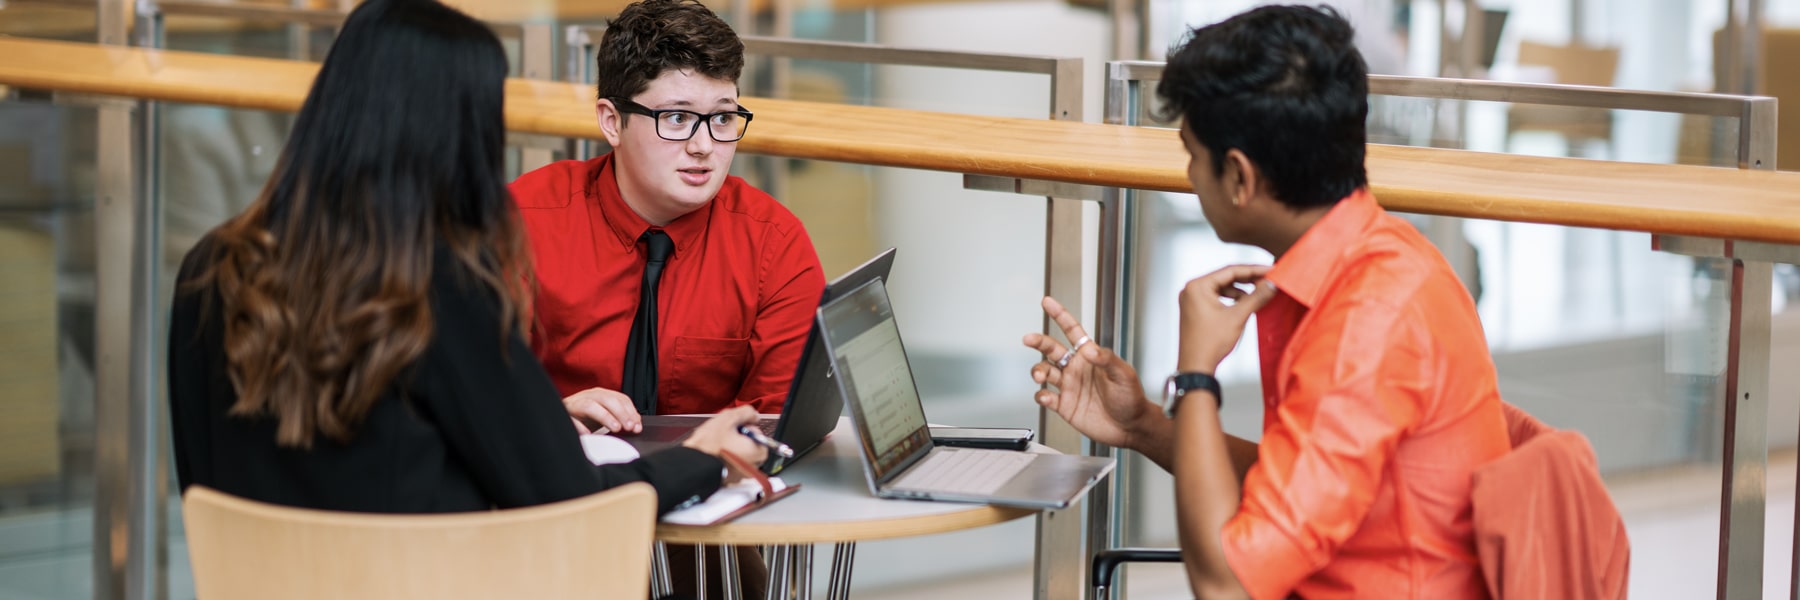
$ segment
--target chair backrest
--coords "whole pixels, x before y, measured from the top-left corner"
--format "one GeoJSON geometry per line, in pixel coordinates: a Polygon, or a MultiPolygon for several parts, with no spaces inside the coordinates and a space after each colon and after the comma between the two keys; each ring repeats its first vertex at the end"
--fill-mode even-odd
{"type": "MultiPolygon", "coordinates": [[[[1581,45],[1553,45],[1521,40],[1517,61],[1518,65],[1543,67],[1551,73],[1553,83],[1576,85],[1611,86],[1614,81],[1619,60],[1619,49],[1615,47],[1597,47],[1581,45]]],[[[1559,134],[1570,143],[1571,155],[1585,155],[1585,140],[1607,141],[1610,149],[1613,135],[1612,111],[1602,108],[1554,106],[1529,104],[1514,104],[1508,108],[1507,139],[1515,131],[1546,131],[1559,134]]]]}
{"type": "Polygon", "coordinates": [[[469,598],[643,598],[648,596],[649,565],[655,522],[655,493],[648,484],[635,483],[589,496],[540,506],[483,512],[427,515],[389,515],[297,509],[248,500],[200,486],[188,488],[182,503],[197,597],[207,599],[419,598],[433,600],[469,598]]]}
{"type": "Polygon", "coordinates": [[[1533,65],[1549,67],[1556,73],[1556,84],[1610,86],[1614,84],[1621,51],[1616,47],[1597,47],[1581,45],[1552,45],[1526,40],[1521,42],[1517,63],[1521,65],[1533,65]]]}
{"type": "MultiPolygon", "coordinates": [[[[1782,108],[1789,110],[1800,105],[1800,78],[1792,77],[1790,69],[1800,58],[1800,29],[1766,29],[1762,41],[1758,80],[1759,92],[1777,98],[1782,108]]],[[[1777,164],[1781,170],[1800,170],[1800,117],[1777,118],[1777,164]]]]}
{"type": "MultiPolygon", "coordinates": [[[[1788,76],[1786,69],[1800,59],[1800,28],[1766,28],[1758,42],[1759,54],[1756,69],[1754,94],[1777,97],[1780,109],[1791,111],[1800,101],[1800,78],[1788,76]]],[[[1684,115],[1678,139],[1678,163],[1719,165],[1718,159],[1725,159],[1723,165],[1733,165],[1737,147],[1736,123],[1728,125],[1729,135],[1715,138],[1712,118],[1695,115],[1684,115]]],[[[1777,118],[1777,165],[1780,170],[1800,171],[1800,118],[1777,118]]],[[[1725,30],[1717,29],[1712,34],[1712,67],[1717,90],[1725,85],[1727,57],[1733,51],[1726,47],[1725,30]]],[[[1727,93],[1740,94],[1743,90],[1723,90],[1727,93]]]]}

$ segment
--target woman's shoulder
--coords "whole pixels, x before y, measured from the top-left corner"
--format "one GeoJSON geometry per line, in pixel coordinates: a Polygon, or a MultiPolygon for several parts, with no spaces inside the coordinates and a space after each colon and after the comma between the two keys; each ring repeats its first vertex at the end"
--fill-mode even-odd
{"type": "MultiPolygon", "coordinates": [[[[214,228],[201,237],[185,254],[179,268],[176,280],[179,285],[184,285],[204,275],[217,260],[217,255],[220,244],[218,240],[219,232],[218,228],[214,228]]],[[[178,286],[177,295],[181,295],[182,289],[178,286]]]]}
{"type": "Polygon", "coordinates": [[[193,309],[215,297],[217,289],[210,277],[214,266],[218,260],[221,244],[218,239],[218,229],[215,228],[200,238],[184,255],[175,279],[172,302],[174,310],[178,312],[193,309]]]}
{"type": "Polygon", "coordinates": [[[201,332],[216,326],[223,319],[220,307],[222,300],[215,280],[211,279],[213,267],[217,261],[220,245],[216,229],[199,239],[185,254],[175,280],[170,308],[170,332],[172,345],[178,332],[191,332],[194,337],[181,339],[197,341],[201,332]]]}

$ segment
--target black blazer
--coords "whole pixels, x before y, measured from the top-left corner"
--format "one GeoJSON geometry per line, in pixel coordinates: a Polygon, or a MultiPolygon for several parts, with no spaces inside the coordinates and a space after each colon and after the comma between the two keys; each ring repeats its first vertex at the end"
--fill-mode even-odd
{"type": "Polygon", "coordinates": [[[719,487],[723,464],[718,458],[688,448],[673,448],[628,463],[595,467],[586,460],[575,430],[550,379],[516,330],[503,338],[496,297],[480,287],[441,244],[435,253],[430,291],[435,330],[427,351],[376,402],[350,442],[341,444],[319,436],[309,451],[276,445],[276,420],[227,416],[238,396],[229,380],[223,342],[222,301],[216,288],[189,291],[186,284],[211,265],[214,245],[210,234],[188,253],[181,266],[169,333],[168,380],[177,473],[183,490],[197,483],[239,496],[282,505],[359,512],[418,513],[472,511],[533,505],[574,498],[635,481],[648,481],[657,491],[661,513],[695,496],[708,496],[719,487]]]}

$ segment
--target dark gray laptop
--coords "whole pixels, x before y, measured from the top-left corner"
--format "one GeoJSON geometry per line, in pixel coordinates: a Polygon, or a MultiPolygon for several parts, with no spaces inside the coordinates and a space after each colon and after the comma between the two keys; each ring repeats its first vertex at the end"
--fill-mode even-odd
{"type": "MultiPolygon", "coordinates": [[[[763,418],[761,426],[765,433],[790,446],[796,452],[792,458],[783,459],[771,453],[762,468],[771,475],[817,447],[836,426],[845,404],[833,377],[831,363],[815,320],[804,347],[780,418],[763,418]]],[[[678,444],[709,417],[648,415],[643,417],[643,430],[640,434],[619,436],[644,453],[678,444]]],[[[820,304],[830,300],[834,294],[848,292],[872,281],[885,280],[891,269],[897,250],[891,247],[829,283],[824,289],[820,304]]]]}
{"type": "Polygon", "coordinates": [[[883,281],[876,280],[834,298],[819,308],[815,331],[823,331],[847,408],[859,435],[865,472],[872,492],[879,497],[969,502],[1037,508],[1066,508],[1114,469],[1114,461],[1109,458],[999,450],[934,446],[883,281]]]}

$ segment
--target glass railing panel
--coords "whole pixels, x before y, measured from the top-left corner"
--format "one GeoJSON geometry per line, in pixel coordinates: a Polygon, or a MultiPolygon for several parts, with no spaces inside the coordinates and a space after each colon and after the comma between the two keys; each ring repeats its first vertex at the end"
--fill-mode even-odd
{"type": "Polygon", "coordinates": [[[95,111],[92,107],[31,102],[0,102],[0,415],[0,512],[0,597],[71,599],[91,597],[93,586],[95,366],[94,183],[96,168],[95,111]]]}
{"type": "MultiPolygon", "coordinates": [[[[773,194],[798,214],[831,223],[829,227],[810,227],[828,273],[841,273],[878,250],[866,241],[880,236],[876,224],[889,221],[917,224],[925,215],[958,214],[958,218],[927,229],[905,226],[891,227],[899,235],[927,235],[932,228],[943,234],[1014,228],[1024,219],[1042,221],[1043,203],[995,203],[978,200],[984,193],[961,190],[960,174],[905,170],[879,171],[864,165],[763,157],[747,154],[734,165],[733,172],[773,194]]],[[[873,66],[813,61],[823,68],[803,70],[796,65],[791,89],[793,97],[831,103],[868,104],[937,111],[1045,118],[1050,107],[1049,76],[923,67],[873,66]],[[918,86],[935,78],[953,78],[965,84],[961,87],[918,86]],[[912,91],[920,88],[959,90],[953,97],[936,97],[912,91]],[[860,68],[868,71],[866,81],[856,74],[860,68]]],[[[1041,272],[1042,244],[1014,257],[1025,261],[1011,266],[1041,272]]],[[[818,118],[828,122],[832,117],[826,113],[818,118]]]]}
{"type": "MultiPolygon", "coordinates": [[[[1659,164],[1682,164],[1737,167],[1738,119],[1730,117],[1533,104],[1375,95],[1370,96],[1367,129],[1369,143],[1560,157],[1585,158],[1659,164]]],[[[1141,82],[1142,98],[1133,114],[1140,125],[1173,127],[1162,119],[1163,106],[1154,92],[1156,81],[1141,82]]]]}
{"type": "MultiPolygon", "coordinates": [[[[164,8],[165,30],[162,47],[174,50],[319,62],[325,58],[336,35],[342,17],[330,11],[291,9],[267,6],[238,6],[251,14],[223,16],[200,11],[231,10],[230,6],[217,8],[182,2],[171,4],[164,8]]],[[[491,22],[491,26],[500,40],[508,58],[509,76],[518,77],[523,71],[523,36],[520,26],[507,22],[491,22]]],[[[549,52],[555,50],[546,42],[549,52]]]]}
{"type": "Polygon", "coordinates": [[[92,43],[97,40],[95,3],[90,2],[85,5],[78,2],[28,2],[0,2],[0,36],[92,43]]]}
{"type": "MultiPolygon", "coordinates": [[[[267,180],[273,173],[291,127],[293,114],[199,105],[166,103],[161,105],[160,176],[164,226],[159,257],[157,315],[164,319],[169,315],[175,279],[185,255],[208,231],[247,208],[257,200],[267,180]]],[[[169,472],[167,571],[166,579],[170,597],[191,597],[193,591],[172,451],[165,454],[169,472]]],[[[168,335],[179,333],[168,331],[165,321],[152,345],[162,365],[168,335]]],[[[160,388],[158,397],[167,402],[160,388]]]]}
{"type": "MultiPolygon", "coordinates": [[[[265,5],[220,6],[179,2],[164,5],[165,33],[162,47],[175,50],[320,62],[327,56],[341,22],[341,15],[327,10],[295,9],[265,5]]],[[[552,41],[554,27],[544,26],[542,39],[527,40],[522,26],[512,22],[496,21],[490,23],[507,57],[509,76],[518,77],[526,73],[527,44],[537,44],[544,57],[544,77],[553,72],[557,47],[552,41]]],[[[510,145],[504,157],[505,172],[516,176],[526,160],[521,147],[510,145]]],[[[502,16],[516,11],[494,9],[502,16]]]]}
{"type": "Polygon", "coordinates": [[[310,61],[322,60],[334,37],[333,28],[270,18],[243,18],[191,15],[176,13],[165,16],[163,48],[173,50],[310,61]]]}
{"type": "Polygon", "coordinates": [[[1369,129],[1371,143],[1463,149],[1478,151],[1661,164],[1695,164],[1736,167],[1737,119],[1662,112],[1517,103],[1372,96],[1369,129]]]}

